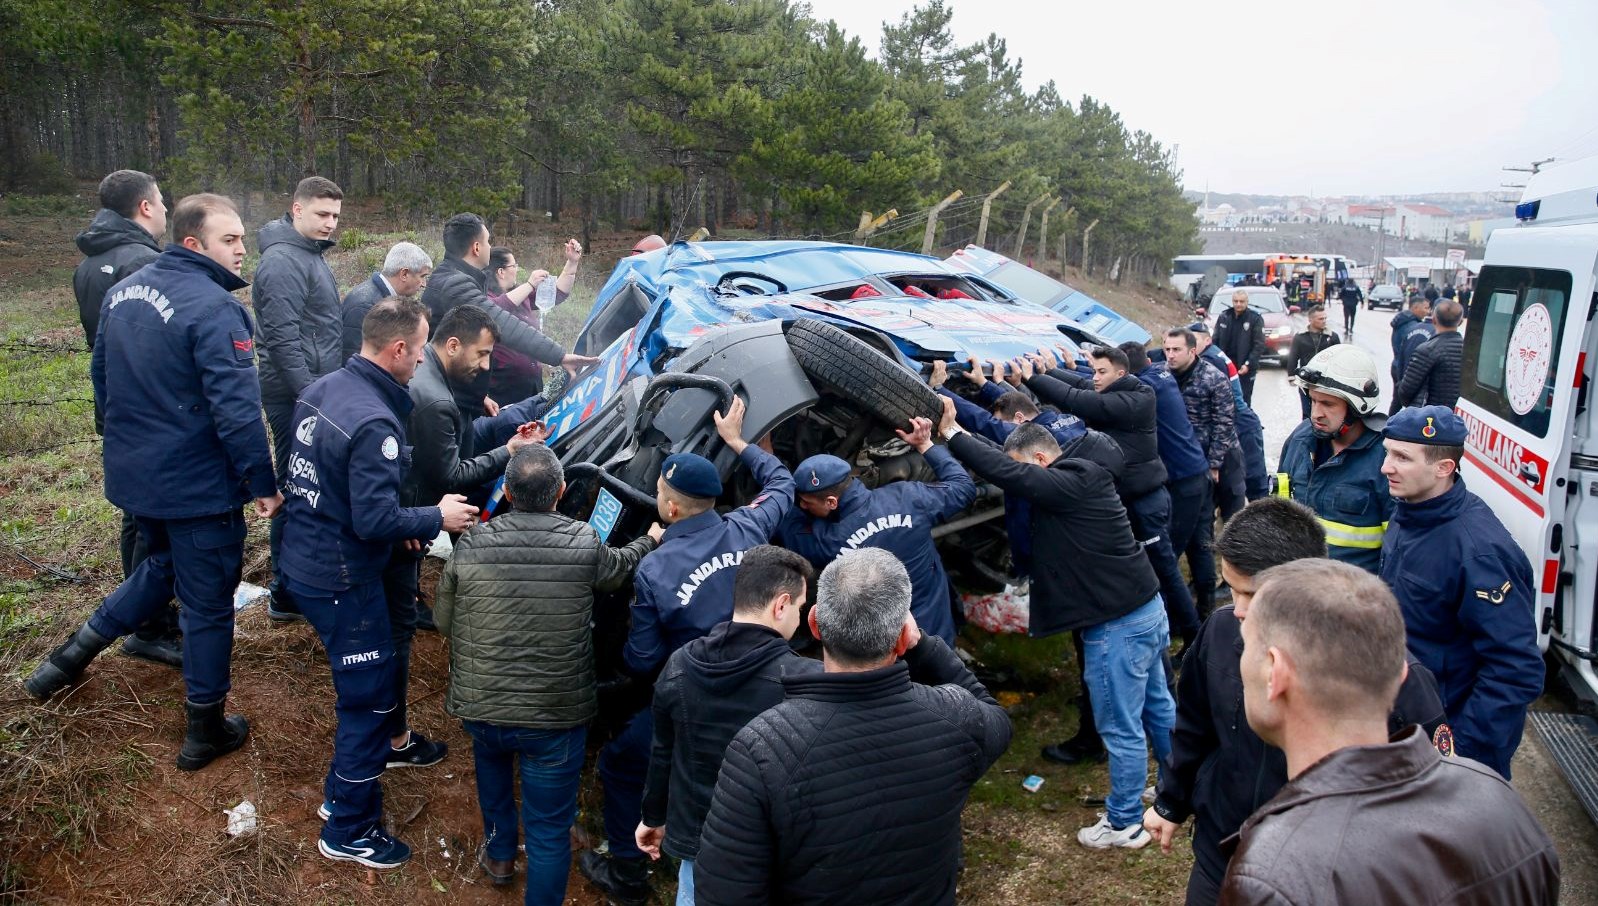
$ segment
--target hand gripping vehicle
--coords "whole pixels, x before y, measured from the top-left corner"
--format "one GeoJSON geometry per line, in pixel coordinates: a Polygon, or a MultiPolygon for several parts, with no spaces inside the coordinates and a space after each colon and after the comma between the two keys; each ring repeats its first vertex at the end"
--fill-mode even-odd
{"type": "MultiPolygon", "coordinates": [[[[1534,617],[1548,654],[1590,714],[1598,702],[1598,624],[1594,618],[1598,595],[1598,410],[1591,405],[1594,373],[1598,365],[1598,284],[1598,158],[1563,165],[1532,176],[1516,212],[1517,226],[1496,230],[1489,238],[1479,280],[1467,313],[1459,411],[1468,428],[1464,473],[1470,487],[1497,513],[1530,560],[1538,584],[1534,617]]],[[[1594,818],[1598,820],[1598,727],[1590,718],[1534,711],[1530,720],[1594,818]]]]}

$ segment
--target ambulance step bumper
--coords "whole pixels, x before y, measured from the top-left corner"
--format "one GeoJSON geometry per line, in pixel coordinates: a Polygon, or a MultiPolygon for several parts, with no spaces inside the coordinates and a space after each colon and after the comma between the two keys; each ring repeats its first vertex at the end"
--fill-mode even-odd
{"type": "Polygon", "coordinates": [[[1529,721],[1591,819],[1598,824],[1598,721],[1584,715],[1541,711],[1530,711],[1529,721]]]}

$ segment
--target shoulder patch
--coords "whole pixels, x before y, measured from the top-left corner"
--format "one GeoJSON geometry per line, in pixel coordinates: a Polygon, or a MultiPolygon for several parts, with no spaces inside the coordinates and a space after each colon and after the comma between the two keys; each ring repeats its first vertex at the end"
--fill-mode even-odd
{"type": "Polygon", "coordinates": [[[1512,582],[1506,581],[1500,587],[1476,590],[1475,594],[1478,599],[1487,601],[1495,606],[1502,605],[1512,589],[1512,582]]]}
{"type": "Polygon", "coordinates": [[[1432,743],[1443,757],[1455,757],[1455,752],[1452,731],[1448,724],[1444,723],[1438,726],[1432,737],[1432,743]]]}
{"type": "Polygon", "coordinates": [[[397,440],[394,436],[390,435],[382,442],[381,449],[382,454],[386,459],[391,460],[397,459],[399,452],[399,446],[397,440]]]}
{"type": "Polygon", "coordinates": [[[230,331],[230,337],[235,357],[235,361],[241,363],[254,363],[255,358],[253,338],[248,328],[230,331]]]}

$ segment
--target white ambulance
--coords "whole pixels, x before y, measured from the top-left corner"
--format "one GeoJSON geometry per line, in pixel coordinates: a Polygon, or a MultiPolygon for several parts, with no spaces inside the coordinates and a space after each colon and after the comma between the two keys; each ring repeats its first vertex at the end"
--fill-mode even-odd
{"type": "Polygon", "coordinates": [[[1553,168],[1532,176],[1516,210],[1517,226],[1493,231],[1469,308],[1458,409],[1468,428],[1464,475],[1471,489],[1492,507],[1527,554],[1538,582],[1535,615],[1542,643],[1587,706],[1598,704],[1598,651],[1594,615],[1598,592],[1598,412],[1591,408],[1594,373],[1598,365],[1598,331],[1595,327],[1595,273],[1598,269],[1598,158],[1553,168]]]}

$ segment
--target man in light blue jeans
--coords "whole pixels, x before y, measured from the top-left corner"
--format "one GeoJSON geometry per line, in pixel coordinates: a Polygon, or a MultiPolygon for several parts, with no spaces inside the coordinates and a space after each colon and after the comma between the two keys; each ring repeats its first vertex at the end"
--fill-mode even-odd
{"type": "Polygon", "coordinates": [[[1175,719],[1175,704],[1167,685],[1163,657],[1169,645],[1169,629],[1162,600],[1158,595],[1130,613],[1081,630],[1084,644],[1084,682],[1088,685],[1094,718],[1109,755],[1110,792],[1106,800],[1106,813],[1097,824],[1078,831],[1079,842],[1091,848],[1140,848],[1152,840],[1142,826],[1142,796],[1147,784],[1147,760],[1150,747],[1162,770],[1170,751],[1170,738],[1175,719]]]}

